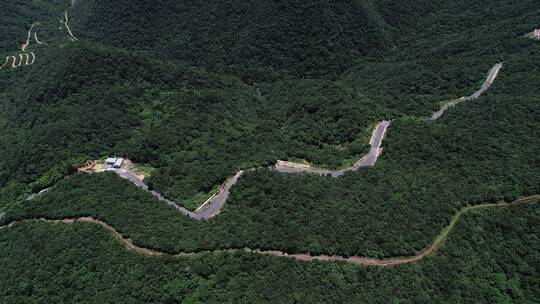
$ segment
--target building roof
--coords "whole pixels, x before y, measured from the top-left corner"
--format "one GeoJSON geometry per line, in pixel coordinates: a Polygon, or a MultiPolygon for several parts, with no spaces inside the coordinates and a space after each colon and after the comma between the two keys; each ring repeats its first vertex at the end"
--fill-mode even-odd
{"type": "Polygon", "coordinates": [[[116,166],[121,166],[124,160],[123,158],[117,158],[114,164],[116,166]]]}
{"type": "Polygon", "coordinates": [[[113,165],[117,160],[117,158],[115,157],[111,157],[106,159],[106,163],[108,164],[112,163],[113,165]]]}

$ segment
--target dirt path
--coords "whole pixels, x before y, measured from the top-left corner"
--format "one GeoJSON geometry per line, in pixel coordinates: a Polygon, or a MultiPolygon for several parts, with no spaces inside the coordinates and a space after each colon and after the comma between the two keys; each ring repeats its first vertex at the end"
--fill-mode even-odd
{"type": "Polygon", "coordinates": [[[17,65],[17,56],[11,56],[14,58],[12,67],[14,68],[19,67],[22,65],[22,61],[23,59],[22,54],[18,54],[19,59],[19,63],[17,65]]]}
{"type": "MultiPolygon", "coordinates": [[[[217,250],[213,252],[238,252],[242,251],[257,254],[269,255],[277,257],[289,258],[302,261],[310,262],[317,261],[344,262],[359,265],[382,267],[406,264],[416,262],[433,255],[442,247],[460,219],[465,214],[473,210],[480,209],[503,207],[508,207],[520,205],[537,203],[540,199],[540,195],[532,196],[521,198],[511,203],[488,203],[479,205],[464,207],[455,214],[448,226],[445,227],[434,240],[432,244],[416,254],[411,256],[381,259],[357,256],[343,257],[345,256],[333,256],[321,255],[313,256],[309,254],[289,254],[279,251],[265,251],[246,248],[242,249],[222,250],[217,250]]],[[[4,226],[0,226],[0,230],[5,229],[9,229],[17,225],[35,221],[50,223],[72,224],[78,222],[90,223],[102,226],[108,232],[126,249],[133,252],[147,256],[190,256],[202,253],[180,253],[173,255],[163,252],[135,245],[132,240],[124,238],[115,228],[104,222],[91,217],[81,217],[79,218],[70,218],[59,220],[52,220],[44,219],[16,221],[4,226]]]]}
{"type": "Polygon", "coordinates": [[[17,54],[13,56],[6,56],[5,63],[0,66],[0,70],[4,68],[5,66],[9,66],[10,59],[13,60],[10,68],[15,68],[19,67],[23,65],[31,65],[35,62],[36,56],[34,52],[29,52],[32,56],[32,60],[30,60],[30,55],[26,51],[26,50],[30,44],[31,37],[33,32],[35,39],[38,44],[42,44],[37,37],[37,32],[33,31],[36,25],[39,25],[39,23],[33,23],[27,33],[27,37],[26,42],[21,45],[21,53],[17,54]],[[19,56],[19,60],[17,64],[17,55],[19,56]]]}
{"type": "MultiPolygon", "coordinates": [[[[10,60],[12,60],[11,64],[11,68],[15,68],[19,67],[23,65],[31,65],[35,62],[36,56],[34,52],[26,53],[25,52],[30,43],[31,33],[33,28],[35,24],[32,25],[28,32],[28,36],[26,41],[21,47],[22,53],[15,55],[10,55],[6,56],[5,62],[0,66],[0,70],[9,65],[10,60]],[[30,53],[32,59],[30,60],[30,53]],[[17,59],[18,56],[18,61],[17,59]]],[[[37,35],[36,38],[37,40],[37,35]]]]}
{"type": "Polygon", "coordinates": [[[37,32],[34,32],[34,37],[36,42],[41,45],[42,44],[44,44],[38,39],[37,32]]]}
{"type": "Polygon", "coordinates": [[[29,30],[28,31],[27,35],[27,39],[25,43],[21,46],[21,51],[24,52],[26,51],[26,49],[30,43],[30,41],[32,30],[35,24],[32,24],[29,30]]]}
{"type": "Polygon", "coordinates": [[[68,13],[71,8],[75,5],[76,1],[77,0],[71,0],[70,3],[71,3],[69,7],[65,9],[64,14],[64,25],[67,30],[69,39],[72,41],[77,41],[78,39],[73,34],[69,26],[69,20],[68,13]]]}
{"type": "Polygon", "coordinates": [[[353,256],[349,257],[320,255],[318,256],[312,256],[308,254],[289,254],[277,251],[264,251],[256,250],[253,252],[280,257],[284,257],[304,261],[341,261],[360,265],[377,266],[382,267],[412,263],[433,255],[442,247],[460,219],[463,215],[473,210],[498,207],[508,207],[527,204],[537,203],[540,199],[540,195],[533,195],[535,196],[526,197],[519,199],[511,203],[489,203],[478,205],[465,207],[458,211],[453,217],[449,225],[444,228],[434,240],[432,244],[416,254],[412,256],[401,257],[382,259],[377,259],[366,257],[353,256]]]}
{"type": "Polygon", "coordinates": [[[6,56],[6,58],[4,62],[0,67],[0,71],[2,69],[7,65],[9,65],[9,56],[6,56]]]}
{"type": "Polygon", "coordinates": [[[15,68],[19,67],[23,65],[32,65],[35,61],[36,57],[35,53],[31,52],[29,53],[33,56],[31,56],[27,53],[19,53],[17,57],[17,55],[11,56],[6,56],[5,63],[0,66],[0,70],[7,66],[11,68],[15,68]],[[10,61],[11,59],[11,66],[9,65],[10,61]]]}
{"type": "Polygon", "coordinates": [[[22,55],[27,58],[26,59],[24,64],[27,65],[32,65],[34,62],[36,58],[35,54],[32,52],[29,53],[33,56],[30,56],[30,55],[26,53],[22,54],[22,55]]]}

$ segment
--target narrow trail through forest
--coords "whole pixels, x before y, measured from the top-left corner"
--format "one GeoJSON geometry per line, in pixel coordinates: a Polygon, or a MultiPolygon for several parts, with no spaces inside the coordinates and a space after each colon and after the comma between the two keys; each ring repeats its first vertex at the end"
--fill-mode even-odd
{"type": "Polygon", "coordinates": [[[37,33],[34,29],[36,25],[39,25],[39,23],[32,23],[27,33],[27,37],[25,43],[22,44],[20,52],[16,55],[10,55],[6,56],[5,62],[0,66],[0,71],[5,67],[16,68],[24,65],[28,66],[34,64],[35,60],[36,60],[36,56],[34,52],[30,52],[31,56],[31,61],[30,56],[26,51],[30,44],[32,37],[33,32],[35,39],[38,44],[42,44],[37,37],[37,33]],[[10,67],[9,63],[12,59],[11,65],[10,67]],[[19,60],[17,62],[17,55],[19,60]]]}
{"type": "Polygon", "coordinates": [[[36,56],[34,52],[30,52],[30,54],[26,53],[21,53],[17,55],[11,56],[6,56],[6,59],[3,65],[0,66],[0,70],[7,66],[11,68],[15,68],[19,67],[23,65],[33,65],[36,59],[36,56]],[[10,60],[11,62],[11,66],[9,66],[10,60]]]}
{"type": "Polygon", "coordinates": [[[9,64],[9,56],[6,56],[6,58],[4,62],[0,67],[0,70],[4,68],[5,66],[9,64]]]}
{"type": "Polygon", "coordinates": [[[15,56],[11,56],[13,59],[12,67],[15,68],[20,66],[22,61],[22,57],[19,53],[19,56],[20,60],[18,64],[17,63],[17,57],[15,56]]]}
{"type": "Polygon", "coordinates": [[[64,25],[67,30],[69,39],[72,41],[77,41],[78,39],[73,34],[69,26],[69,20],[68,13],[71,8],[75,5],[76,1],[77,0],[70,0],[70,6],[64,10],[64,25]]]}
{"type": "Polygon", "coordinates": [[[27,37],[26,41],[21,47],[22,52],[25,52],[27,47],[29,46],[31,37],[32,31],[35,25],[35,24],[36,23],[32,24],[29,30],[28,29],[27,37]]]}
{"type": "Polygon", "coordinates": [[[540,199],[540,195],[527,196],[510,203],[503,202],[499,203],[488,203],[465,207],[459,210],[453,217],[449,224],[437,235],[432,244],[414,255],[402,257],[380,259],[357,256],[351,256],[347,257],[341,256],[313,255],[307,254],[289,254],[279,251],[267,251],[249,248],[198,252],[186,252],[175,254],[174,255],[156,250],[143,247],[134,244],[132,240],[124,238],[115,228],[103,221],[90,217],[69,218],[56,220],[44,219],[30,219],[19,221],[15,221],[0,227],[0,230],[12,228],[14,226],[37,221],[58,224],[71,224],[79,222],[90,223],[102,226],[108,232],[125,248],[130,251],[147,256],[161,256],[180,257],[191,256],[204,253],[247,252],[255,254],[260,254],[293,259],[303,261],[311,262],[315,261],[344,262],[359,265],[383,267],[413,263],[435,254],[445,243],[449,234],[451,233],[462,216],[473,210],[501,207],[509,207],[513,206],[537,203],[540,199]]]}
{"type": "MultiPolygon", "coordinates": [[[[9,62],[11,58],[13,60],[10,68],[15,68],[19,67],[23,65],[30,65],[34,64],[36,57],[35,52],[30,52],[32,56],[32,61],[29,60],[29,55],[25,52],[30,44],[32,37],[33,36],[37,44],[42,45],[43,43],[38,38],[37,32],[34,27],[41,24],[38,22],[32,24],[27,32],[27,37],[25,42],[21,46],[21,53],[18,54],[19,58],[19,62],[17,64],[17,55],[13,56],[6,56],[5,62],[0,66],[0,70],[7,66],[9,67],[9,62]],[[23,64],[23,57],[26,57],[26,62],[25,60],[23,64]]],[[[72,41],[77,41],[78,39],[73,34],[69,26],[69,19],[68,14],[69,10],[76,4],[76,0],[70,0],[70,6],[65,9],[63,13],[63,19],[60,20],[64,25],[68,33],[68,38],[72,41]]]]}
{"type": "Polygon", "coordinates": [[[34,32],[34,37],[36,42],[41,45],[42,44],[44,44],[38,39],[37,32],[34,32]]]}

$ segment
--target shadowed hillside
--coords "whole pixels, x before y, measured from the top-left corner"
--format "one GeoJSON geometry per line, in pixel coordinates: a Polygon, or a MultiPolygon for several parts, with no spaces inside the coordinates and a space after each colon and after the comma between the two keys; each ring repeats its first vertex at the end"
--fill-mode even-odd
{"type": "Polygon", "coordinates": [[[115,1],[87,0],[79,4],[74,15],[74,26],[84,38],[130,49],[149,52],[165,60],[181,61],[190,64],[207,66],[213,69],[246,70],[245,79],[266,79],[272,75],[272,71],[295,75],[330,77],[347,68],[351,60],[359,55],[378,51],[385,43],[383,30],[362,1],[351,0],[341,1],[318,0],[312,1],[252,1],[231,0],[223,1],[179,1],[165,0],[140,3],[135,6],[130,1],[115,1]]]}

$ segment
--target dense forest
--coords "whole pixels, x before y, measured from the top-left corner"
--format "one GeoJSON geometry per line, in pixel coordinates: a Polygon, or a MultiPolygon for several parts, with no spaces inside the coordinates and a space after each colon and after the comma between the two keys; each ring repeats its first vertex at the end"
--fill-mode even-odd
{"type": "Polygon", "coordinates": [[[238,0],[218,1],[160,1],[132,6],[129,1],[111,1],[91,0],[81,2],[74,14],[74,28],[80,32],[82,39],[102,42],[111,45],[149,53],[165,61],[175,60],[218,70],[234,71],[246,81],[257,81],[290,75],[304,75],[310,77],[330,77],[348,68],[352,60],[360,55],[380,49],[385,41],[384,33],[375,20],[376,10],[366,8],[366,1],[347,0],[338,2],[326,0],[304,1],[242,1],[238,0]]]}
{"type": "Polygon", "coordinates": [[[476,101],[452,109],[437,122],[427,122],[416,119],[401,119],[394,122],[385,141],[385,152],[377,165],[337,179],[310,175],[284,175],[268,170],[260,170],[243,177],[233,191],[225,209],[219,216],[209,222],[199,223],[183,217],[173,209],[157,201],[149,194],[139,191],[129,182],[112,175],[77,176],[61,182],[49,192],[35,201],[13,207],[7,216],[16,219],[41,216],[59,218],[86,215],[94,216],[111,224],[139,243],[171,252],[251,246],[266,249],[278,249],[289,252],[303,252],[384,257],[411,254],[424,248],[460,207],[485,201],[511,200],[518,196],[538,193],[540,184],[540,145],[539,104],[535,96],[538,90],[530,80],[540,77],[532,55],[530,60],[506,61],[505,74],[491,93],[476,101]]]}
{"type": "MultiPolygon", "coordinates": [[[[14,52],[20,50],[21,46],[26,40],[28,31],[33,23],[34,25],[39,38],[43,44],[48,45],[58,44],[62,41],[60,37],[64,36],[58,26],[64,9],[68,7],[69,2],[62,0],[16,1],[10,0],[8,1],[3,1],[0,16],[2,21],[0,25],[0,55],[8,54],[13,55],[14,52]]],[[[6,57],[0,57],[2,60],[6,57]]]]}
{"type": "MultiPolygon", "coordinates": [[[[303,160],[322,166],[335,168],[349,164],[365,152],[369,136],[376,121],[412,116],[422,117],[437,109],[442,102],[470,93],[480,85],[486,72],[495,62],[526,57],[534,43],[518,37],[533,27],[535,6],[530,1],[504,7],[515,16],[502,18],[500,11],[494,8],[480,14],[476,5],[465,8],[463,3],[415,3],[416,8],[397,19],[391,13],[396,6],[388,2],[353,1],[338,4],[294,2],[262,6],[252,3],[230,6],[226,3],[207,3],[212,9],[202,9],[174,1],[166,1],[149,9],[145,4],[134,6],[132,10],[121,10],[122,1],[82,1],[72,8],[72,28],[82,39],[74,45],[65,42],[58,47],[51,43],[36,47],[38,64],[20,70],[0,70],[0,124],[4,131],[0,135],[0,210],[33,190],[26,186],[45,176],[59,163],[82,157],[95,159],[117,154],[157,169],[147,182],[168,197],[192,207],[200,203],[196,198],[203,197],[239,169],[270,164],[279,159],[303,160]],[[312,70],[283,65],[273,58],[256,57],[258,63],[242,62],[243,56],[233,59],[234,64],[210,52],[200,59],[209,64],[187,60],[182,56],[170,56],[170,60],[154,55],[162,51],[149,41],[162,39],[153,32],[184,7],[185,21],[181,28],[162,32],[171,36],[181,30],[196,38],[202,35],[188,20],[216,17],[211,12],[223,12],[221,5],[235,7],[237,18],[218,18],[225,24],[207,23],[222,29],[209,31],[222,38],[211,39],[212,43],[226,45],[229,37],[221,31],[232,31],[241,26],[243,30],[283,37],[279,33],[300,20],[320,18],[318,7],[326,7],[328,20],[315,32],[323,36],[331,34],[344,41],[352,40],[346,34],[354,31],[330,26],[332,18],[346,18],[340,23],[374,30],[393,42],[387,46],[365,47],[366,51],[345,59],[348,65],[342,76],[328,66],[328,79],[313,78],[312,70]],[[258,22],[242,16],[255,10],[268,18],[267,11],[288,11],[288,5],[305,15],[288,18],[293,24],[262,29],[251,27],[241,22],[258,22]],[[250,69],[260,65],[269,76],[274,69],[279,77],[246,82],[241,73],[254,74],[250,69]],[[117,37],[139,9],[149,11],[146,26],[127,26],[128,32],[117,37]],[[230,75],[213,63],[214,59],[227,61],[226,67],[239,66],[230,75]],[[350,17],[337,13],[352,7],[365,13],[350,17]],[[101,16],[118,13],[117,18],[91,18],[99,10],[101,16]],[[499,17],[488,32],[483,25],[499,17]],[[418,21],[418,14],[426,14],[427,22],[418,21]],[[451,11],[467,11],[455,16],[447,16],[451,11]],[[116,23],[105,26],[100,23],[111,19],[116,23]],[[459,46],[465,44],[474,46],[466,50],[459,46]],[[473,22],[479,23],[478,27],[466,27],[473,22]],[[163,18],[152,18],[150,11],[163,18]],[[137,40],[141,45],[129,42],[137,40]]],[[[262,54],[295,49],[286,43],[273,43],[271,51],[262,54]]],[[[309,60],[316,60],[318,68],[326,68],[329,60],[309,54],[309,60]]],[[[316,43],[320,38],[286,35],[291,39],[316,43]]],[[[58,7],[41,5],[50,16],[58,12],[58,7]]],[[[9,6],[15,11],[20,4],[8,2],[9,6]]],[[[174,42],[158,44],[174,48],[174,42]]],[[[303,60],[295,57],[290,62],[298,63],[303,60]]],[[[41,11],[32,7],[23,11],[41,11]]],[[[301,49],[313,49],[308,46],[296,46],[301,49]]],[[[9,26],[0,30],[9,32],[9,26]]]]}
{"type": "MultiPolygon", "coordinates": [[[[2,81],[10,89],[2,97],[3,116],[1,120],[6,129],[13,131],[2,133],[0,181],[8,186],[4,193],[21,187],[15,185],[33,182],[50,169],[54,163],[83,155],[93,159],[113,154],[124,155],[136,162],[150,164],[159,170],[148,182],[175,199],[186,199],[200,192],[208,192],[240,168],[268,164],[278,159],[293,157],[335,166],[364,152],[376,117],[373,113],[362,120],[347,116],[352,113],[362,118],[364,107],[355,103],[353,92],[336,83],[315,80],[310,83],[298,84],[298,89],[289,96],[279,97],[276,87],[266,86],[260,90],[246,85],[236,78],[219,75],[199,69],[153,62],[145,57],[127,56],[125,52],[103,47],[95,47],[82,44],[74,48],[41,54],[46,63],[25,71],[15,71],[2,81]],[[317,92],[318,99],[299,98],[308,92],[317,92]],[[47,72],[57,76],[55,80],[39,76],[47,72]],[[348,149],[336,149],[337,144],[349,142],[348,149]],[[299,112],[309,106],[309,112],[300,117],[299,112]],[[90,115],[96,119],[84,119],[90,115]],[[60,79],[69,78],[67,82],[60,79]]],[[[13,196],[5,194],[3,201],[5,205],[13,196]]]]}
{"type": "Polygon", "coordinates": [[[7,1],[0,12],[0,59],[17,52],[34,22],[43,44],[31,43],[28,49],[37,55],[34,65],[0,69],[0,226],[22,219],[91,216],[106,222],[139,245],[170,253],[195,252],[192,258],[148,258],[125,251],[102,228],[88,224],[58,225],[31,222],[0,231],[0,302],[207,303],[247,302],[371,303],[533,303],[540,297],[538,265],[539,205],[480,211],[467,215],[440,253],[416,264],[382,269],[327,263],[306,263],[248,254],[197,253],[221,249],[255,248],[296,253],[356,255],[381,258],[411,255],[425,248],[461,207],[489,201],[511,200],[540,192],[540,43],[522,36],[540,26],[538,1],[427,0],[265,1],[183,1],[163,0],[147,2],[80,0],[69,9],[71,28],[80,40],[71,42],[60,22],[71,1],[7,1]],[[336,178],[306,174],[284,175],[264,168],[245,174],[233,189],[222,214],[207,222],[194,222],[112,173],[76,174],[76,167],[86,160],[118,155],[154,170],[145,182],[165,196],[193,209],[238,169],[268,166],[279,160],[298,160],[333,169],[351,164],[367,151],[369,138],[376,122],[393,119],[383,144],[384,152],[375,166],[336,178]],[[482,83],[490,66],[503,61],[501,74],[485,97],[452,108],[436,121],[425,120],[445,102],[473,93],[482,83]],[[27,202],[26,195],[50,187],[48,192],[27,202]]]}
{"type": "Polygon", "coordinates": [[[339,263],[310,263],[243,253],[199,254],[192,257],[175,258],[165,257],[146,257],[125,250],[101,227],[90,224],[66,224],[25,223],[0,232],[0,297],[3,303],[210,303],[479,303],[536,303],[540,296],[538,259],[540,227],[540,208],[536,205],[509,208],[478,210],[466,215],[458,224],[443,248],[437,255],[413,264],[384,268],[365,267],[339,263]]]}

